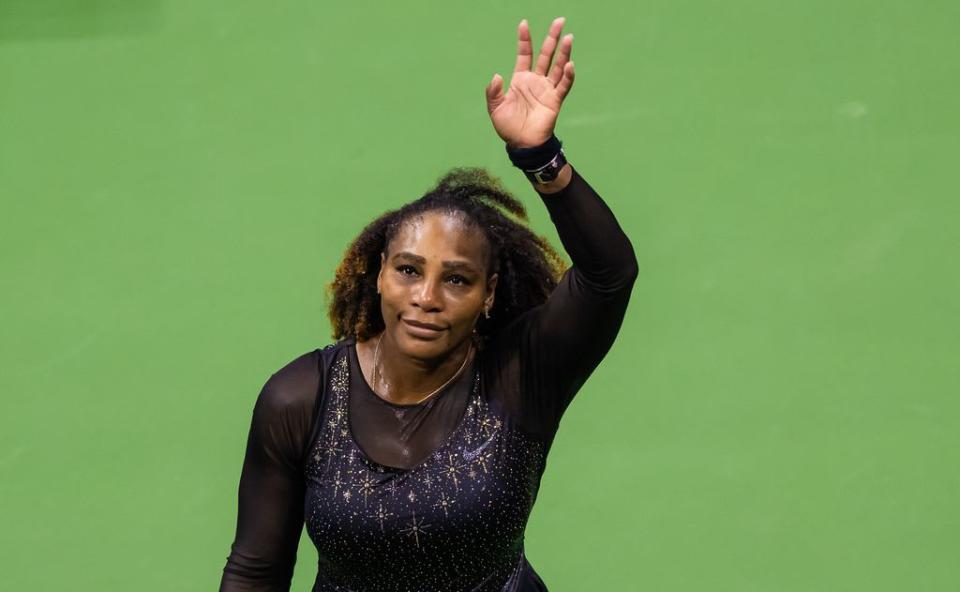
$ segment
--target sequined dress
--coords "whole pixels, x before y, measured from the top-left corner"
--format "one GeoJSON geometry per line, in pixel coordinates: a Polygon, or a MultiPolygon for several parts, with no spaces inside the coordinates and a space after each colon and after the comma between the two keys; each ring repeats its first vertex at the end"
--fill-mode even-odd
{"type": "Polygon", "coordinates": [[[307,463],[306,525],[321,558],[315,590],[469,590],[484,591],[517,590],[521,583],[537,585],[538,579],[523,556],[523,531],[534,502],[545,460],[545,442],[512,428],[481,394],[481,374],[476,368],[466,376],[469,396],[460,421],[444,442],[428,458],[407,469],[385,466],[367,457],[350,433],[351,382],[359,380],[352,343],[341,347],[331,368],[325,424],[307,463]],[[378,558],[379,570],[369,570],[370,558],[378,558]]]}
{"type": "Polygon", "coordinates": [[[611,346],[619,330],[637,272],[633,248],[605,203],[575,170],[572,181],[561,193],[541,195],[573,264],[545,304],[522,315],[492,339],[458,380],[422,406],[391,405],[372,392],[360,371],[354,341],[346,340],[300,356],[270,377],[254,408],[240,483],[237,533],[221,579],[220,592],[288,591],[303,525],[317,550],[318,563],[313,592],[461,592],[539,592],[548,589],[525,557],[523,535],[559,422],[571,400],[611,346]]]}

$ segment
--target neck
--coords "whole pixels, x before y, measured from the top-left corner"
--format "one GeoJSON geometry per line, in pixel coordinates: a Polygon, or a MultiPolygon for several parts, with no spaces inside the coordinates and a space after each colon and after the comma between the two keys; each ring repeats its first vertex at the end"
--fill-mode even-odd
{"type": "Polygon", "coordinates": [[[395,344],[385,332],[380,337],[379,367],[372,368],[377,377],[376,391],[379,395],[397,404],[413,404],[426,397],[452,378],[468,362],[467,357],[472,355],[470,339],[466,340],[441,359],[429,360],[415,358],[401,354],[395,344]]]}

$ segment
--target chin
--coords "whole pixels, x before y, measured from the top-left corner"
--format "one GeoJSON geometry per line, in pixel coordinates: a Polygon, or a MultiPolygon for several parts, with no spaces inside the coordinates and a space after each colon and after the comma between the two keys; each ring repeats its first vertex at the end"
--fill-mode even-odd
{"type": "Polygon", "coordinates": [[[450,346],[444,338],[444,340],[438,339],[434,341],[428,341],[424,339],[418,339],[405,336],[397,340],[403,353],[413,358],[417,358],[423,360],[434,360],[441,357],[451,350],[450,346]]]}

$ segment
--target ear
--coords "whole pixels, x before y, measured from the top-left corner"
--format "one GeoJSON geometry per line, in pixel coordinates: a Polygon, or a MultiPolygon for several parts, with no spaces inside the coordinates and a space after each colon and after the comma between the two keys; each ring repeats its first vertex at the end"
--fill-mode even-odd
{"type": "Polygon", "coordinates": [[[484,305],[489,308],[492,309],[494,302],[495,293],[498,280],[498,274],[494,273],[487,281],[487,290],[486,295],[484,301],[484,305]]]}

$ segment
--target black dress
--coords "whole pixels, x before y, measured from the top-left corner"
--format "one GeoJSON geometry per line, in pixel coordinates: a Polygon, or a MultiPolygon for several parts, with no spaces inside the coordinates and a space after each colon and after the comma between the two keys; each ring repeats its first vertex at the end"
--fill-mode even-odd
{"type": "Polygon", "coordinates": [[[269,378],[255,405],[240,484],[238,529],[221,580],[220,592],[288,591],[303,524],[318,551],[318,570],[313,592],[448,591],[545,591],[546,587],[524,556],[523,535],[549,451],[564,410],[611,346],[620,327],[638,269],[631,244],[606,205],[575,169],[570,184],[560,193],[541,195],[573,264],[545,304],[522,315],[492,338],[457,381],[419,405],[395,405],[372,392],[360,371],[354,340],[345,340],[300,356],[269,378]]]}

